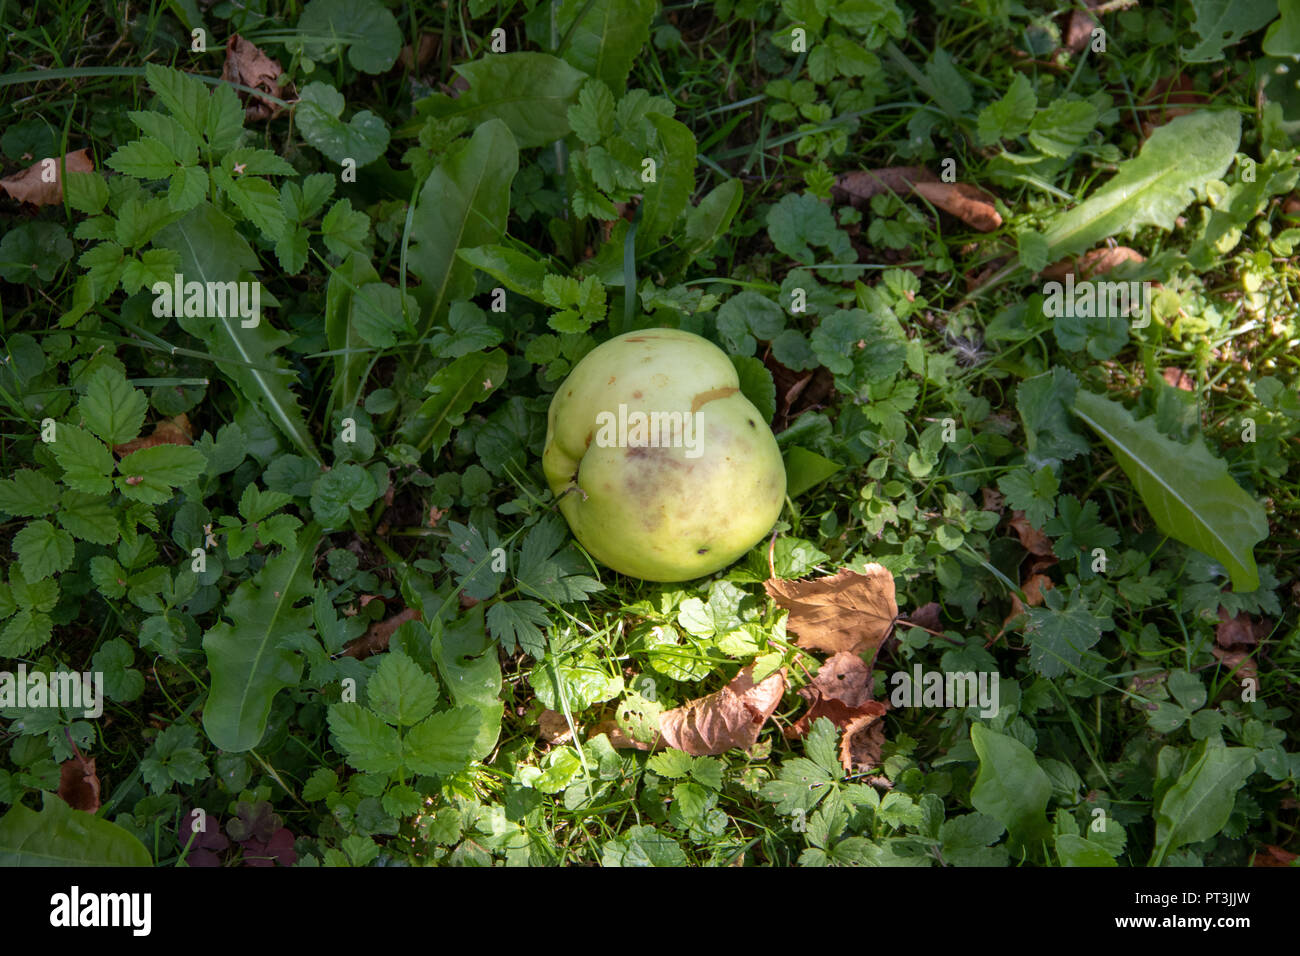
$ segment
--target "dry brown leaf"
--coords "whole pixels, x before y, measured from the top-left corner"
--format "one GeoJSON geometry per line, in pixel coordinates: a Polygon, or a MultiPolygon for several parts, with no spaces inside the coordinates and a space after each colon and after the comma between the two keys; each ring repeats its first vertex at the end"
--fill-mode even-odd
{"type": "Polygon", "coordinates": [[[1210,650],[1214,657],[1220,661],[1229,672],[1233,672],[1233,679],[1240,687],[1247,680],[1258,681],[1258,673],[1256,661],[1244,651],[1234,649],[1229,651],[1214,645],[1210,650]]]}
{"type": "Polygon", "coordinates": [[[100,808],[100,782],[97,776],[94,758],[87,758],[79,752],[61,765],[60,780],[57,791],[58,795],[74,809],[94,813],[100,808]]]}
{"type": "MultiPolygon", "coordinates": [[[[1087,11],[1077,10],[1071,10],[1063,33],[1062,47],[1076,54],[1082,52],[1091,42],[1093,29],[1098,25],[1098,21],[1087,11]]],[[[1096,9],[1100,4],[1102,0],[1085,0],[1086,6],[1090,9],[1096,9]]]]}
{"type": "Polygon", "coordinates": [[[1195,382],[1186,372],[1176,367],[1171,366],[1164,369],[1162,375],[1165,382],[1172,387],[1186,391],[1195,391],[1195,382]]]}
{"type": "Polygon", "coordinates": [[[603,720],[594,725],[588,735],[588,740],[593,739],[601,734],[605,734],[614,748],[621,749],[633,749],[648,751],[652,749],[650,744],[635,740],[627,735],[622,729],[615,718],[611,717],[603,720]]]}
{"type": "Polygon", "coordinates": [[[1142,262],[1146,259],[1135,250],[1125,246],[1106,247],[1094,249],[1077,257],[1068,257],[1048,266],[1039,273],[1040,277],[1049,281],[1063,281],[1067,274],[1073,274],[1079,279],[1088,280],[1108,272],[1126,262],[1142,262]]]}
{"type": "Polygon", "coordinates": [[[1000,491],[990,487],[981,488],[982,502],[981,510],[989,511],[997,513],[1001,513],[1004,507],[1005,497],[1000,491]]]}
{"type": "Polygon", "coordinates": [[[696,756],[721,754],[733,748],[748,749],[756,742],[763,725],[779,705],[787,684],[784,670],[777,671],[755,685],[752,680],[753,664],[747,666],[725,687],[719,691],[665,712],[660,716],[660,727],[664,744],[696,756]]]}
{"type": "Polygon", "coordinates": [[[845,727],[840,742],[840,761],[846,772],[852,772],[880,766],[884,741],[884,724],[882,718],[885,711],[883,704],[876,702],[880,708],[879,713],[868,713],[856,718],[845,727]]]}
{"type": "Polygon", "coordinates": [[[1257,852],[1253,863],[1253,867],[1291,867],[1298,858],[1297,854],[1287,851],[1277,846],[1265,844],[1257,852]]]}
{"type": "MultiPolygon", "coordinates": [[[[37,206],[48,205],[61,205],[63,201],[62,180],[63,171],[57,161],[49,167],[50,172],[46,174],[45,157],[20,172],[0,180],[0,185],[10,197],[20,202],[27,202],[37,206]],[[52,181],[43,181],[46,175],[52,177],[52,181]]],[[[85,148],[67,154],[64,158],[67,172],[90,172],[95,168],[85,148]]]]}
{"type": "Polygon", "coordinates": [[[941,606],[936,602],[929,602],[907,615],[903,618],[906,622],[931,631],[941,631],[941,606]]]}
{"type": "Polygon", "coordinates": [[[992,197],[984,191],[970,184],[944,182],[926,168],[913,166],[901,166],[867,170],[856,170],[841,175],[837,178],[835,187],[843,197],[856,205],[860,205],[881,193],[892,192],[904,197],[913,192],[925,198],[935,206],[959,218],[979,231],[991,231],[1001,226],[1002,220],[994,207],[992,197]]]}
{"type": "Polygon", "coordinates": [[[414,67],[419,68],[430,60],[439,47],[439,38],[436,34],[422,33],[419,38],[418,49],[413,57],[412,52],[412,46],[408,44],[403,46],[400,51],[399,60],[402,65],[408,68],[414,67]]]}
{"type": "Polygon", "coordinates": [[[1218,614],[1220,622],[1216,627],[1216,641],[1221,647],[1230,648],[1239,645],[1251,646],[1257,644],[1262,628],[1249,617],[1248,613],[1242,612],[1234,617],[1230,616],[1225,608],[1220,607],[1218,614]]]}
{"type": "Polygon", "coordinates": [[[188,445],[192,444],[192,428],[186,415],[182,413],[171,419],[165,419],[157,424],[150,435],[137,437],[128,442],[114,446],[114,452],[121,458],[136,451],[163,444],[188,445]]]}
{"type": "Polygon", "coordinates": [[[768,579],[763,586],[776,603],[790,612],[786,628],[798,635],[797,646],[832,653],[874,653],[891,632],[898,615],[893,574],[879,564],[868,564],[861,573],[846,569],[834,575],[807,581],[768,579]]]}
{"type": "MultiPolygon", "coordinates": [[[[222,75],[223,80],[248,86],[281,99],[285,96],[287,88],[277,85],[276,80],[284,72],[279,62],[267,56],[255,45],[236,34],[229,39],[226,48],[226,58],[222,75]]],[[[273,117],[283,110],[278,104],[238,91],[246,106],[245,115],[248,120],[260,120],[273,117]]]]}
{"type": "Polygon", "coordinates": [[[1029,523],[1023,511],[1014,510],[1008,524],[1016,533],[1022,546],[1030,553],[1042,557],[1052,556],[1053,552],[1050,540],[1042,530],[1036,529],[1029,523]]]}
{"type": "Polygon", "coordinates": [[[414,608],[407,608],[385,620],[373,622],[364,634],[345,645],[341,655],[362,659],[376,653],[386,651],[392,634],[405,622],[422,619],[421,611],[414,608]]]}
{"type": "Polygon", "coordinates": [[[562,713],[547,709],[538,716],[538,727],[540,736],[548,743],[557,745],[565,743],[572,739],[573,734],[568,722],[562,713]]]}
{"type": "Polygon", "coordinates": [[[999,228],[1003,221],[994,204],[993,197],[982,189],[967,183],[919,182],[913,185],[913,190],[937,207],[962,220],[973,228],[983,232],[989,232],[999,228]]]}
{"type": "Polygon", "coordinates": [[[869,714],[883,713],[886,705],[873,699],[871,670],[857,654],[841,653],[832,656],[823,663],[812,683],[799,690],[799,695],[809,702],[809,708],[784,734],[789,738],[799,738],[806,735],[814,722],[821,717],[826,717],[838,727],[843,728],[856,718],[869,714]]]}

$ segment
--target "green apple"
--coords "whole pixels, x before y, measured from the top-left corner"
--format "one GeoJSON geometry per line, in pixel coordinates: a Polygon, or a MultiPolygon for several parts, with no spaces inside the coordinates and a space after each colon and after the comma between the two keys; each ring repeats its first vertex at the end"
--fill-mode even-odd
{"type": "Polygon", "coordinates": [[[700,336],[674,329],[650,329],[623,334],[596,347],[575,366],[550,403],[543,470],[574,535],[593,557],[618,572],[652,581],[683,581],[709,574],[734,562],[772,530],[785,500],[786,477],[781,454],[767,422],[740,390],[736,369],[723,351],[700,336]]]}

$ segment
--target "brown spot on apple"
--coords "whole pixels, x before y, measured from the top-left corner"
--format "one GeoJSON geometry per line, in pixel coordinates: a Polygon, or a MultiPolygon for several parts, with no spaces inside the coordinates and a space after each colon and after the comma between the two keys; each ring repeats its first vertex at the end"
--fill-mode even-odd
{"type": "Polygon", "coordinates": [[[703,405],[715,400],[729,397],[740,390],[735,387],[726,387],[708,390],[697,394],[692,401],[691,412],[698,412],[703,405]]]}

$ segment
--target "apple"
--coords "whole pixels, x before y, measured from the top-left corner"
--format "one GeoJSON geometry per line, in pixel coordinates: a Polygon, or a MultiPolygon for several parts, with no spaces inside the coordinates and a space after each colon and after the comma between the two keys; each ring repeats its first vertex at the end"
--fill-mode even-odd
{"type": "Polygon", "coordinates": [[[770,532],[785,501],[786,475],[779,447],[765,419],[740,390],[736,367],[722,350],[701,336],[675,329],[649,329],[622,334],[596,347],[576,364],[551,401],[543,459],[545,476],[574,535],[594,558],[620,573],[651,581],[683,581],[710,574],[734,562],[770,532]]]}

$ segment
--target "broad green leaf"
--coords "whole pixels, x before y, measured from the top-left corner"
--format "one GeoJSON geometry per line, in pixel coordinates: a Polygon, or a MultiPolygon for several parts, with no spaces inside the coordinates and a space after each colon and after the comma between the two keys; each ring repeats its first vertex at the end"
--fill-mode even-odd
{"type": "Polygon", "coordinates": [[[431,713],[438,700],[438,684],[435,678],[423,670],[418,663],[398,650],[391,650],[382,657],[380,664],[366,685],[367,704],[374,712],[388,723],[403,726],[409,726],[419,722],[431,713]]]}
{"type": "Polygon", "coordinates": [[[1169,231],[1194,197],[1195,191],[1211,180],[1222,177],[1232,162],[1240,139],[1241,117],[1235,110],[1201,111],[1178,117],[1155,130],[1137,156],[1121,164],[1115,176],[1080,205],[1056,218],[1045,231],[1050,261],[1087,251],[1104,239],[1151,224],[1169,231]]]}
{"type": "Polygon", "coordinates": [[[1055,841],[1056,850],[1062,865],[1068,867],[1114,867],[1118,865],[1112,856],[1101,846],[1074,834],[1058,834],[1055,841]]]}
{"type": "Polygon", "coordinates": [[[21,566],[28,582],[42,580],[71,566],[75,548],[72,536],[43,519],[29,522],[12,537],[11,548],[21,566]]]}
{"type": "Polygon", "coordinates": [[[299,42],[309,59],[319,62],[332,62],[346,46],[349,63],[359,71],[370,74],[384,73],[392,67],[400,51],[402,34],[395,16],[377,0],[312,0],[305,6],[295,31],[303,38],[299,42]]]}
{"type": "Polygon", "coordinates": [[[0,479],[0,511],[19,517],[39,517],[54,511],[58,505],[58,486],[42,473],[29,469],[21,469],[14,472],[12,478],[0,479]]]}
{"type": "Polygon", "coordinates": [[[115,170],[142,180],[155,180],[168,178],[177,166],[170,149],[162,142],[147,135],[139,140],[126,143],[120,147],[105,161],[106,165],[115,170]]]}
{"type": "Polygon", "coordinates": [[[329,348],[338,353],[333,356],[334,370],[332,391],[336,400],[336,407],[346,410],[355,407],[359,402],[365,373],[368,363],[368,347],[361,337],[359,328],[352,318],[356,309],[355,290],[366,284],[379,281],[379,276],[366,256],[354,254],[349,256],[330,274],[326,291],[325,314],[325,332],[329,348]]]}
{"type": "Polygon", "coordinates": [[[400,336],[408,335],[410,327],[418,317],[418,305],[411,295],[405,295],[396,287],[383,282],[373,282],[359,287],[353,296],[352,311],[352,322],[366,343],[383,348],[388,348],[397,344],[400,336]]]}
{"type": "Polygon", "coordinates": [[[369,710],[355,703],[341,703],[330,707],[327,718],[330,729],[351,766],[363,772],[385,774],[395,770],[402,764],[402,743],[398,731],[369,710]]]}
{"type": "Polygon", "coordinates": [[[195,480],[204,472],[207,462],[202,453],[191,446],[160,444],[133,452],[125,456],[118,464],[121,475],[115,483],[125,497],[151,504],[158,504],[171,499],[174,489],[195,480]]]}
{"type": "Polygon", "coordinates": [[[459,770],[481,755],[477,744],[484,715],[478,707],[469,705],[433,714],[412,728],[403,740],[403,764],[416,773],[431,774],[445,774],[459,770]]]}
{"type": "MultiPolygon", "coordinates": [[[[220,366],[243,397],[248,399],[305,455],[318,464],[322,462],[291,387],[295,376],[272,371],[267,368],[288,370],[277,351],[293,340],[291,335],[273,329],[264,316],[254,328],[243,328],[239,314],[223,316],[178,317],[177,321],[186,331],[202,339],[219,359],[227,359],[220,366]]],[[[181,253],[181,272],[187,281],[214,282],[232,281],[259,268],[258,258],[227,217],[205,201],[155,236],[155,242],[181,253]]]]}
{"type": "Polygon", "coordinates": [[[743,190],[739,179],[728,179],[708,193],[699,203],[687,213],[685,225],[686,252],[688,260],[708,251],[718,238],[726,234],[743,198],[743,190]]]}
{"type": "Polygon", "coordinates": [[[500,245],[487,244],[471,248],[459,248],[456,253],[459,258],[486,273],[501,283],[506,288],[539,303],[544,302],[543,283],[547,273],[545,264],[511,248],[500,245]]]}
{"type": "Polygon", "coordinates": [[[479,603],[458,619],[444,626],[438,618],[430,628],[432,655],[443,684],[456,708],[475,707],[482,716],[471,758],[481,759],[487,756],[495,745],[499,734],[503,707],[500,697],[502,677],[496,646],[486,633],[483,605],[479,603]]]}
{"type": "Polygon", "coordinates": [[[819,484],[844,467],[840,464],[811,451],[798,446],[790,446],[783,454],[787,478],[787,496],[793,499],[819,484]]]}
{"type": "Polygon", "coordinates": [[[426,389],[434,393],[406,418],[398,432],[401,441],[414,447],[422,453],[427,450],[439,451],[450,436],[452,428],[462,423],[465,415],[473,405],[484,400],[503,384],[509,363],[504,352],[495,349],[489,352],[475,352],[462,357],[435,373],[426,389]]]}
{"type": "Polygon", "coordinates": [[[64,471],[63,481],[67,486],[90,494],[107,495],[112,491],[112,483],[109,477],[114,467],[112,455],[103,443],[88,433],[74,426],[57,424],[55,438],[50,447],[57,461],[64,471]]]}
{"type": "Polygon", "coordinates": [[[653,249],[658,239],[670,233],[687,204],[695,186],[696,144],[694,135],[689,128],[680,122],[658,113],[649,113],[648,118],[659,134],[659,145],[656,157],[655,182],[642,184],[643,194],[640,222],[636,236],[636,244],[640,250],[653,249]]]}
{"type": "Polygon", "coordinates": [[[592,77],[602,80],[615,95],[621,95],[627,85],[627,78],[634,60],[648,39],[650,23],[658,4],[651,0],[561,0],[555,15],[559,35],[568,37],[568,44],[563,53],[564,60],[592,77]]]}
{"type": "Polygon", "coordinates": [[[265,236],[273,241],[281,238],[285,233],[287,222],[280,204],[279,193],[267,180],[253,175],[232,176],[219,166],[212,170],[213,180],[243,214],[265,236]]]}
{"type": "Polygon", "coordinates": [[[14,805],[0,820],[0,867],[20,867],[150,866],[152,861],[146,848],[129,832],[116,824],[87,812],[75,810],[55,794],[47,792],[43,794],[43,806],[39,813],[19,804],[14,805]]]}
{"type": "Polygon", "coordinates": [[[203,727],[214,744],[224,751],[243,752],[256,746],[264,734],[273,698],[281,689],[298,684],[303,663],[297,654],[280,646],[286,636],[312,627],[312,607],[297,608],[294,604],[312,595],[312,572],[316,545],[320,537],[320,528],[313,524],[302,531],[296,546],[275,556],[252,578],[241,583],[222,609],[222,620],[206,632],[203,641],[211,677],[209,696],[203,711],[203,727]]]}
{"type": "Polygon", "coordinates": [[[1208,740],[1202,740],[1189,755],[1189,762],[1175,783],[1164,792],[1156,807],[1156,847],[1151,861],[1156,865],[1170,852],[1181,846],[1206,840],[1217,834],[1228,821],[1238,791],[1254,771],[1256,750],[1249,747],[1212,746],[1208,740]]]}
{"type": "Polygon", "coordinates": [[[1074,396],[1073,411],[1105,440],[1162,532],[1216,559],[1229,571],[1235,592],[1252,591],[1259,587],[1259,577],[1253,553],[1254,545],[1269,535],[1265,509],[1233,480],[1224,461],[1212,455],[1200,437],[1190,444],[1180,444],[1158,432],[1153,416],[1138,421],[1121,405],[1080,389],[1074,396]]]}
{"type": "Polygon", "coordinates": [[[761,360],[750,356],[730,355],[731,360],[737,371],[741,392],[755,407],[762,417],[762,424],[768,426],[776,412],[776,398],[775,385],[770,371],[761,360]]]}
{"type": "Polygon", "coordinates": [[[424,313],[417,327],[419,339],[426,337],[454,298],[468,298],[473,286],[472,268],[456,256],[457,249],[495,242],[504,232],[508,215],[510,187],[518,167],[518,152],[510,130],[498,119],[481,124],[466,145],[446,157],[429,176],[421,190],[411,223],[408,269],[424,283],[416,294],[421,298],[424,313]]]}
{"type": "Polygon", "coordinates": [[[341,118],[345,102],[343,95],[330,84],[316,81],[306,85],[301,92],[295,115],[305,140],[331,160],[341,164],[349,158],[355,161],[357,167],[363,167],[382,156],[388,145],[390,137],[389,130],[382,118],[367,110],[358,112],[345,124],[341,118]]]}
{"type": "MultiPolygon", "coordinates": [[[[1261,28],[1276,16],[1280,5],[1274,0],[1189,0],[1196,16],[1191,28],[1202,38],[1192,49],[1180,49],[1181,59],[1190,63],[1212,62],[1224,58],[1224,48],[1236,43],[1245,36],[1261,28]]],[[[1283,0],[1282,7],[1288,6],[1283,0]]]]}
{"type": "Polygon", "coordinates": [[[469,88],[454,99],[444,94],[435,94],[419,101],[416,106],[417,113],[442,118],[462,116],[478,131],[492,118],[501,119],[513,135],[519,149],[544,145],[566,136],[570,131],[567,110],[574,103],[587,75],[554,56],[536,51],[485,55],[453,68],[469,82],[469,88]]]}
{"type": "Polygon", "coordinates": [[[348,524],[351,510],[361,511],[370,506],[380,493],[373,477],[363,466],[353,463],[342,463],[320,475],[315,481],[311,490],[310,502],[314,518],[327,529],[343,528],[348,524]]]}
{"type": "Polygon", "coordinates": [[[971,795],[971,804],[980,812],[996,819],[1006,827],[1012,839],[1032,854],[1037,854],[1040,842],[1048,838],[1051,831],[1045,812],[1052,790],[1050,779],[1037,763],[1031,750],[1013,737],[990,730],[981,724],[972,724],[971,741],[980,761],[980,768],[971,795]]]}
{"type": "Polygon", "coordinates": [[[147,399],[144,393],[133,388],[126,380],[122,372],[112,366],[104,366],[91,378],[87,391],[78,402],[78,408],[88,429],[108,444],[115,445],[127,442],[139,434],[147,409],[147,399]]]}

